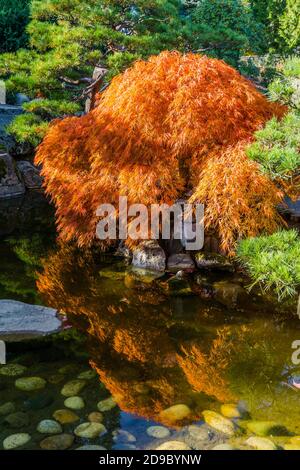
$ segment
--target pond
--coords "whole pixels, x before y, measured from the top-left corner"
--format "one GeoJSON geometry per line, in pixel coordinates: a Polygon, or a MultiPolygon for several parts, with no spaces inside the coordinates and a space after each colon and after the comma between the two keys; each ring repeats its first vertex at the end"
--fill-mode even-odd
{"type": "Polygon", "coordinates": [[[224,273],[199,273],[186,279],[165,274],[161,277],[132,269],[124,259],[90,250],[81,251],[71,246],[54,245],[54,233],[49,228],[3,237],[0,246],[0,297],[55,307],[66,316],[66,330],[47,339],[8,344],[8,366],[0,366],[0,443],[13,434],[26,433],[31,437],[22,449],[75,449],[92,445],[109,449],[155,449],[161,446],[172,450],[173,440],[181,443],[179,448],[210,449],[220,445],[230,448],[248,449],[250,444],[249,437],[266,436],[275,447],[298,446],[300,433],[300,366],[294,365],[292,359],[292,343],[300,338],[300,322],[289,310],[269,302],[256,291],[250,294],[244,289],[248,281],[238,274],[224,273]],[[29,392],[19,379],[37,376],[40,380],[29,392]],[[218,290],[219,297],[210,295],[212,289],[218,290]]]}

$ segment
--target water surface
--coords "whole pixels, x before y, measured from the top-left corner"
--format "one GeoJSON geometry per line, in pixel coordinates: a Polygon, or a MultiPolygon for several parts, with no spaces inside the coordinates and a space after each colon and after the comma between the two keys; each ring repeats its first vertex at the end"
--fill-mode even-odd
{"type": "MultiPolygon", "coordinates": [[[[247,411],[244,428],[248,420],[274,421],[286,429],[278,442],[282,445],[289,434],[300,435],[300,406],[298,382],[300,367],[292,364],[292,342],[300,338],[300,323],[289,310],[274,307],[257,294],[248,295],[244,289],[246,281],[240,276],[229,274],[199,274],[188,279],[190,290],[170,291],[170,274],[157,279],[132,271],[125,261],[113,256],[90,251],[83,252],[73,247],[53,246],[53,236],[40,232],[21,237],[7,239],[0,244],[0,298],[8,298],[55,307],[66,315],[69,328],[64,333],[46,341],[11,346],[9,360],[27,366],[26,375],[40,376],[47,380],[47,387],[43,392],[51,396],[51,403],[37,410],[28,408],[28,400],[42,392],[23,393],[14,387],[15,378],[1,377],[0,402],[13,401],[18,409],[30,414],[30,424],[26,429],[33,437],[27,448],[39,448],[39,442],[45,437],[36,432],[36,426],[41,419],[50,418],[55,410],[64,408],[64,398],[60,393],[64,383],[77,377],[80,372],[93,368],[95,375],[81,393],[86,405],[84,409],[76,411],[81,422],[85,422],[89,413],[97,410],[97,402],[112,395],[118,405],[104,413],[105,435],[88,442],[103,445],[107,448],[154,448],[166,440],[180,440],[195,448],[211,448],[217,443],[230,441],[242,449],[249,432],[230,438],[204,425],[202,411],[208,410],[220,411],[221,404],[235,403],[247,411]],[[177,403],[189,408],[189,414],[181,419],[171,419],[166,410],[177,403]],[[168,438],[158,439],[148,436],[147,429],[154,425],[164,426],[171,432],[168,438]],[[228,284],[232,291],[218,299],[211,298],[210,290],[220,282],[228,284]],[[194,441],[189,426],[195,424],[207,431],[207,438],[194,441]],[[239,285],[238,296],[233,289],[233,285],[239,285]],[[120,429],[131,434],[115,433],[120,429]]],[[[0,417],[0,440],[17,431],[6,425],[4,417],[0,417]]],[[[76,438],[72,449],[87,443],[86,439],[76,438]]],[[[65,426],[64,431],[72,433],[77,424],[65,426]]]]}

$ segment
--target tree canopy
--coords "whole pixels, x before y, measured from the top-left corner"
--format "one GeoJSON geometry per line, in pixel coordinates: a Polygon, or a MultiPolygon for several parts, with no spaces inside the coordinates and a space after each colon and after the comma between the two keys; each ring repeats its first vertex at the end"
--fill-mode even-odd
{"type": "Polygon", "coordinates": [[[28,37],[26,31],[26,27],[29,21],[29,0],[1,0],[0,7],[0,53],[16,51],[18,49],[26,46],[28,37]]]}
{"type": "Polygon", "coordinates": [[[252,84],[224,62],[195,54],[181,54],[177,52],[165,52],[146,61],[138,61],[124,73],[114,78],[109,86],[99,97],[99,103],[94,111],[82,117],[72,117],[56,121],[50,128],[36,155],[36,163],[42,164],[46,189],[56,205],[58,225],[62,239],[66,240],[74,238],[82,245],[91,243],[95,237],[96,209],[100,204],[109,202],[117,204],[119,195],[128,196],[128,203],[173,203],[188,191],[192,191],[191,200],[205,203],[207,216],[206,227],[212,227],[218,234],[224,250],[231,253],[237,239],[258,234],[262,231],[271,232],[281,223],[275,207],[280,201],[283,194],[267,175],[262,174],[258,163],[249,160],[245,154],[245,148],[253,138],[253,133],[274,116],[283,116],[285,108],[270,102],[256,90],[252,84]],[[225,216],[231,204],[230,217],[225,216]]]}

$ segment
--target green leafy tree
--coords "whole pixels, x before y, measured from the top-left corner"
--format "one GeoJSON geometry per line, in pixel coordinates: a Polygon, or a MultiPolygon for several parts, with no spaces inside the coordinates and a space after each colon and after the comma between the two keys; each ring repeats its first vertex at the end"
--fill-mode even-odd
{"type": "Polygon", "coordinates": [[[228,61],[236,65],[241,54],[249,51],[256,52],[261,52],[264,48],[264,28],[261,22],[255,19],[249,4],[241,0],[200,0],[197,5],[193,14],[193,18],[195,22],[206,26],[216,37],[217,33],[220,39],[211,47],[215,54],[219,58],[224,58],[228,61]]]}
{"type": "Polygon", "coordinates": [[[280,35],[284,42],[284,48],[288,50],[294,50],[300,46],[300,0],[286,0],[286,7],[284,12],[280,19],[280,35]]]}
{"type": "Polygon", "coordinates": [[[278,51],[282,46],[282,40],[279,33],[280,27],[280,19],[285,10],[286,6],[287,0],[250,0],[250,2],[254,16],[256,20],[264,25],[266,33],[266,46],[274,51],[278,51]]]}
{"type": "Polygon", "coordinates": [[[285,116],[281,120],[273,119],[267,122],[264,128],[259,130],[255,134],[255,141],[251,144],[247,150],[248,157],[256,161],[260,164],[262,171],[274,180],[280,180],[283,184],[286,194],[294,199],[298,199],[300,192],[300,59],[296,56],[290,58],[281,66],[276,78],[269,84],[269,95],[272,100],[286,105],[289,109],[285,116]]]}
{"type": "Polygon", "coordinates": [[[179,0],[33,0],[31,7],[31,21],[28,26],[29,44],[27,49],[20,49],[15,53],[8,53],[0,55],[0,76],[6,79],[7,90],[11,94],[19,92],[27,94],[33,102],[24,106],[25,114],[17,117],[8,129],[19,142],[29,142],[34,147],[42,140],[51,119],[83,111],[87,101],[86,111],[94,106],[97,93],[112,77],[130,65],[134,60],[156,54],[166,49],[173,50],[201,52],[214,57],[221,58],[233,65],[237,65],[241,54],[253,48],[260,31],[251,14],[251,9],[240,0],[188,1],[184,3],[179,0]]]}
{"type": "Polygon", "coordinates": [[[0,0],[0,53],[14,51],[22,47],[26,46],[27,40],[26,26],[29,21],[29,0],[0,0]]]}
{"type": "Polygon", "coordinates": [[[300,44],[300,0],[252,0],[250,1],[254,17],[260,22],[264,24],[266,31],[267,44],[271,52],[293,52],[300,44]]]}

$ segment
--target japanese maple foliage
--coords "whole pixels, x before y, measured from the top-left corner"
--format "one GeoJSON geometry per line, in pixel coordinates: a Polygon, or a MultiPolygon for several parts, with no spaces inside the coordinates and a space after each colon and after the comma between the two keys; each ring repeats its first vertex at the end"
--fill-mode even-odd
{"type": "Polygon", "coordinates": [[[42,164],[46,190],[56,205],[58,227],[63,240],[76,239],[79,245],[89,245],[95,237],[96,209],[102,203],[117,203],[119,196],[127,196],[129,204],[173,203],[180,197],[185,196],[192,190],[192,200],[205,203],[207,207],[207,223],[216,230],[225,251],[232,252],[237,239],[263,232],[272,232],[280,222],[275,207],[282,198],[282,194],[268,177],[260,173],[259,165],[247,159],[244,149],[253,138],[253,133],[274,116],[280,119],[286,108],[270,102],[246,79],[222,61],[191,53],[183,55],[177,52],[164,52],[145,61],[138,61],[124,73],[114,78],[109,86],[99,97],[98,106],[88,115],[54,121],[36,154],[36,163],[42,164]]]}

